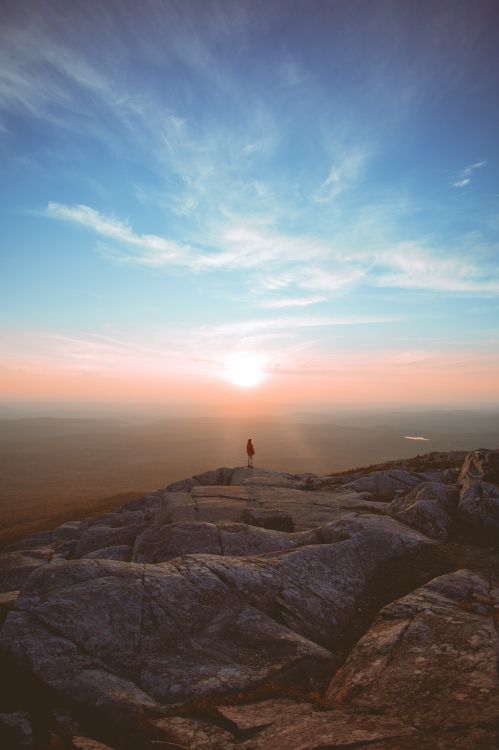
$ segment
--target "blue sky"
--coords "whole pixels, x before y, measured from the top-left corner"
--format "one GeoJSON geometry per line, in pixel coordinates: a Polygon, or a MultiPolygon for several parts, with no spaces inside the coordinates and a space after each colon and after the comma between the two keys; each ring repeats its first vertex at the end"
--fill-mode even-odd
{"type": "MultiPolygon", "coordinates": [[[[3,370],[9,384],[18,371],[34,376],[25,394],[35,396],[36,376],[45,368],[118,378],[123,369],[163,379],[223,379],[232,357],[256,357],[275,387],[293,375],[302,379],[304,389],[327,391],[327,378],[360,370],[380,381],[371,398],[382,392],[383,367],[397,369],[401,378],[422,368],[426,401],[446,398],[442,381],[431,391],[432,375],[447,370],[452,398],[491,401],[499,397],[497,345],[499,341],[498,3],[480,0],[393,1],[221,2],[44,2],[2,2],[0,97],[2,305],[3,370]],[[475,396],[462,385],[476,377],[475,396]]],[[[368,386],[337,397],[369,400],[368,386]]]]}

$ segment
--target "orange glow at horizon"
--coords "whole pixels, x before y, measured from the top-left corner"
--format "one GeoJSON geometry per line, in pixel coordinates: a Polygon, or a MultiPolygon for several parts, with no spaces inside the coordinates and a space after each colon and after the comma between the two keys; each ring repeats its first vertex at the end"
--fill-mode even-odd
{"type": "Polygon", "coordinates": [[[482,403],[496,401],[499,397],[499,357],[492,364],[489,356],[483,363],[478,359],[465,361],[457,367],[455,361],[432,363],[375,359],[326,373],[310,371],[263,371],[256,364],[247,377],[256,379],[252,384],[237,382],[245,376],[245,369],[225,372],[226,379],[212,376],[176,373],[168,377],[158,373],[126,373],[69,370],[60,366],[9,365],[0,367],[0,400],[74,401],[112,403],[132,401],[137,403],[168,402],[203,405],[224,404],[229,411],[271,410],[286,405],[336,404],[341,405],[357,404],[374,406],[394,403],[482,403]]]}

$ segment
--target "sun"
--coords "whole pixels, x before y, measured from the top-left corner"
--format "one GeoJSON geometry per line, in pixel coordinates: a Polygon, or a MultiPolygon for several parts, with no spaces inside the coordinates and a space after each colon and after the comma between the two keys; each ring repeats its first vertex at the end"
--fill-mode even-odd
{"type": "Polygon", "coordinates": [[[236,352],[226,359],[223,371],[223,377],[235,385],[241,388],[253,388],[258,386],[267,378],[266,367],[266,360],[262,355],[246,352],[236,352]]]}

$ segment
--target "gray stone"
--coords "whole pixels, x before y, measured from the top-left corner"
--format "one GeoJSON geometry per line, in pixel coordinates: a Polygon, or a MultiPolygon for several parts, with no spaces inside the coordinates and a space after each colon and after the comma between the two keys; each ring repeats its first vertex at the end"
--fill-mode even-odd
{"type": "Polygon", "coordinates": [[[457,487],[435,482],[425,482],[417,486],[406,495],[395,499],[390,503],[388,511],[392,516],[434,538],[443,540],[447,538],[449,530],[456,517],[457,505],[459,494],[457,487]]]}
{"type": "Polygon", "coordinates": [[[201,486],[226,485],[230,484],[230,478],[234,470],[224,467],[207,471],[189,478],[177,481],[170,484],[164,489],[169,492],[190,492],[194,487],[201,486]]]}
{"type": "Polygon", "coordinates": [[[10,551],[25,550],[35,548],[49,547],[55,551],[66,550],[71,550],[75,545],[80,533],[81,525],[81,521],[74,521],[65,523],[52,530],[40,532],[29,536],[18,542],[7,547],[5,551],[10,551]]]}
{"type": "Polygon", "coordinates": [[[283,626],[228,587],[206,564],[207,558],[196,556],[182,563],[148,566],[99,560],[68,561],[52,565],[49,575],[33,580],[29,589],[18,601],[17,609],[9,614],[0,635],[0,644],[21,661],[28,663],[39,678],[77,702],[128,720],[157,712],[160,704],[175,704],[263,685],[269,681],[275,686],[292,680],[306,693],[312,681],[325,678],[335,662],[331,653],[283,626]]]}
{"type": "Polygon", "coordinates": [[[31,549],[7,552],[0,556],[0,592],[9,592],[20,589],[34,570],[50,561],[53,555],[53,551],[49,546],[37,549],[31,549]]]}
{"type": "Polygon", "coordinates": [[[144,526],[151,522],[157,511],[157,503],[152,506],[147,506],[140,509],[130,510],[126,508],[120,509],[114,512],[86,519],[81,524],[81,534],[85,533],[91,528],[99,526],[104,526],[112,528],[135,527],[144,526]]]}
{"type": "MultiPolygon", "coordinates": [[[[397,719],[424,732],[441,732],[461,726],[464,735],[467,727],[492,725],[499,720],[499,687],[496,659],[499,637],[493,620],[499,601],[494,596],[487,581],[469,571],[460,571],[434,580],[405,597],[385,607],[366,634],[356,645],[345,664],[332,679],[324,702],[330,708],[370,712],[397,719]]],[[[440,746],[435,739],[435,748],[440,746]]]]}
{"type": "Polygon", "coordinates": [[[199,487],[194,489],[191,494],[192,500],[195,506],[196,520],[208,522],[227,521],[237,521],[241,513],[248,504],[250,496],[246,487],[221,487],[213,486],[211,487],[199,487]]]}
{"type": "Polygon", "coordinates": [[[191,523],[180,523],[148,527],[137,539],[132,557],[135,562],[153,563],[165,561],[184,555],[198,553],[228,556],[237,556],[260,555],[270,552],[290,550],[311,542],[311,533],[291,534],[249,526],[245,524],[225,522],[217,524],[195,522],[191,523]]]}
{"type": "Polygon", "coordinates": [[[82,555],[82,558],[91,559],[105,559],[129,562],[132,558],[132,546],[128,545],[117,545],[95,550],[84,555],[82,555]]]}
{"type": "Polygon", "coordinates": [[[277,509],[266,509],[250,507],[243,510],[240,518],[241,522],[253,526],[287,532],[294,532],[294,522],[292,516],[287,512],[277,509]]]}
{"type": "Polygon", "coordinates": [[[262,509],[283,512],[287,513],[293,517],[296,531],[312,529],[330,522],[349,517],[353,514],[374,513],[386,513],[386,504],[370,501],[366,492],[365,494],[339,487],[329,492],[314,492],[276,487],[255,487],[250,490],[252,499],[249,507],[258,507],[262,509]]]}
{"type": "Polygon", "coordinates": [[[478,480],[470,479],[465,479],[462,484],[458,508],[458,514],[461,520],[479,529],[493,533],[499,531],[499,487],[495,484],[478,480]]]}
{"type": "MultiPolygon", "coordinates": [[[[347,630],[367,590],[371,578],[391,560],[398,560],[432,545],[429,539],[386,516],[346,519],[317,530],[321,542],[261,557],[225,557],[197,554],[153,565],[87,559],[52,563],[33,573],[0,632],[0,645],[18,661],[29,666],[38,677],[76,703],[113,716],[115,721],[140,722],[146,715],[155,716],[165,706],[199,701],[205,706],[223,696],[257,693],[262,699],[292,684],[296,697],[314,695],[338,663],[333,653],[335,641],[347,630]]],[[[279,536],[279,532],[253,529],[262,535],[279,536]]]]}
{"type": "Polygon", "coordinates": [[[376,471],[356,479],[344,485],[344,487],[359,492],[366,492],[370,494],[372,498],[388,501],[393,499],[397,492],[403,491],[406,492],[425,480],[421,475],[401,469],[386,470],[376,471]]]}
{"type": "Polygon", "coordinates": [[[230,485],[240,485],[284,487],[294,488],[304,480],[297,480],[294,475],[283,472],[279,472],[257,467],[252,468],[241,466],[235,468],[230,476],[230,485]]]}
{"type": "Polygon", "coordinates": [[[134,511],[149,511],[156,512],[159,507],[160,501],[164,493],[161,490],[154,493],[129,501],[124,507],[124,509],[134,511]]]}
{"type": "Polygon", "coordinates": [[[246,512],[285,513],[293,518],[295,528],[299,531],[313,528],[349,516],[354,512],[386,513],[386,504],[369,500],[367,494],[339,487],[330,492],[310,492],[301,490],[259,485],[247,485],[245,486],[223,486],[197,487],[190,493],[183,492],[165,493],[157,517],[157,524],[181,522],[202,521],[215,523],[219,521],[240,521],[246,512]]]}
{"type": "Polygon", "coordinates": [[[132,546],[137,536],[143,529],[144,525],[136,526],[119,526],[113,527],[105,525],[92,525],[81,535],[74,552],[74,557],[78,558],[88,555],[88,553],[106,548],[125,545],[132,546]]]}
{"type": "Polygon", "coordinates": [[[196,506],[189,492],[173,491],[167,491],[162,497],[158,511],[155,518],[155,525],[161,525],[179,522],[195,522],[198,520],[196,510],[196,506]]]}

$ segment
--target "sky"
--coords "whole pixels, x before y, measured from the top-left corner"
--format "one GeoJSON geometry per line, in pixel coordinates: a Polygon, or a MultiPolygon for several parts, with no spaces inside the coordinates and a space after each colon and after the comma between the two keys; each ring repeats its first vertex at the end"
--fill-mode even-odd
{"type": "Polygon", "coordinates": [[[499,7],[496,0],[266,0],[113,1],[0,0],[0,248],[0,402],[156,403],[262,411],[292,406],[499,404],[499,7]]]}

